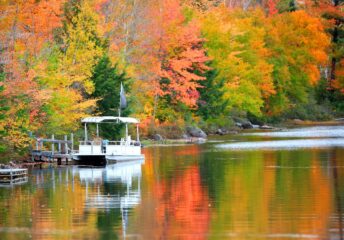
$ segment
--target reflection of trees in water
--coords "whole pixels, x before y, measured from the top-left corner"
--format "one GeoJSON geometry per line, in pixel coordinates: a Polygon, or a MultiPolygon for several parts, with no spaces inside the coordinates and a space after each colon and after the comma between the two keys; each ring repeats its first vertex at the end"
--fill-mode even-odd
{"type": "Polygon", "coordinates": [[[114,239],[123,237],[127,229],[130,215],[132,210],[140,201],[141,162],[132,171],[129,166],[121,168],[115,168],[107,173],[105,168],[89,172],[85,169],[78,170],[68,167],[35,169],[29,173],[30,178],[28,184],[9,189],[0,188],[0,208],[0,224],[5,230],[0,232],[0,239],[25,239],[30,235],[35,239],[114,239]],[[13,227],[18,230],[13,231],[13,227]]]}
{"type": "Polygon", "coordinates": [[[116,232],[115,227],[116,226],[121,225],[122,217],[121,209],[117,208],[118,209],[114,208],[103,211],[98,211],[97,214],[97,228],[99,231],[100,236],[99,239],[105,239],[103,240],[114,239],[118,239],[120,238],[118,233],[116,232]]]}
{"type": "Polygon", "coordinates": [[[178,171],[192,165],[197,164],[198,161],[201,155],[201,147],[198,145],[182,145],[180,146],[169,146],[154,148],[147,149],[143,149],[145,156],[144,176],[148,182],[153,181],[157,181],[161,178],[168,181],[177,177],[183,171],[178,171]]]}
{"type": "Polygon", "coordinates": [[[343,180],[344,173],[343,168],[339,168],[343,164],[337,160],[341,160],[339,156],[343,156],[343,151],[340,155],[337,151],[333,151],[329,153],[330,162],[330,166],[332,169],[333,186],[335,205],[335,211],[338,217],[337,216],[338,221],[337,222],[338,226],[337,227],[339,231],[338,233],[339,237],[340,240],[344,239],[343,228],[344,227],[343,220],[344,192],[343,184],[344,178],[343,180]]]}
{"type": "Polygon", "coordinates": [[[231,233],[241,237],[258,235],[268,237],[269,234],[280,234],[285,237],[291,237],[296,234],[303,234],[307,237],[317,236],[322,237],[327,236],[328,220],[330,216],[331,202],[330,184],[326,172],[322,168],[319,150],[298,151],[268,151],[214,152],[208,152],[204,154],[201,163],[202,183],[208,187],[210,196],[215,208],[212,212],[211,234],[226,233],[231,233]]]}
{"type": "Polygon", "coordinates": [[[208,233],[210,218],[210,209],[207,191],[201,184],[201,178],[198,163],[200,155],[200,146],[193,145],[174,148],[176,147],[166,147],[158,149],[151,149],[145,152],[145,165],[143,169],[145,185],[147,189],[143,192],[142,201],[137,210],[137,219],[145,219],[138,222],[133,227],[141,234],[143,239],[206,239],[208,233]],[[184,161],[179,161],[180,157],[184,161]],[[188,151],[191,154],[187,155],[188,151]]]}
{"type": "Polygon", "coordinates": [[[172,180],[168,183],[162,181],[154,186],[154,191],[159,203],[156,209],[156,221],[158,221],[162,231],[160,237],[165,238],[171,238],[178,236],[182,236],[183,239],[193,239],[197,236],[198,239],[205,239],[207,234],[210,218],[209,200],[207,195],[201,184],[199,170],[197,164],[184,170],[182,175],[172,180]]]}

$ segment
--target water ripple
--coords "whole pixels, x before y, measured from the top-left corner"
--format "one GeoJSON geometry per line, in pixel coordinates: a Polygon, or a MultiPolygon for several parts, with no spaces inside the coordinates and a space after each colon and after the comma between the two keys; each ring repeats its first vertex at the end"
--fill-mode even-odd
{"type": "Polygon", "coordinates": [[[270,132],[260,132],[244,133],[240,135],[251,136],[258,136],[271,137],[292,138],[340,138],[344,137],[344,126],[329,126],[331,127],[325,126],[320,126],[315,127],[310,127],[304,128],[290,129],[282,131],[270,132]]]}
{"type": "Polygon", "coordinates": [[[243,142],[220,144],[216,145],[217,148],[221,149],[244,150],[269,149],[276,149],[274,150],[283,149],[289,149],[312,148],[316,148],[339,147],[344,147],[344,138],[336,139],[328,138],[323,139],[305,139],[299,140],[301,139],[293,140],[265,141],[243,142]]]}

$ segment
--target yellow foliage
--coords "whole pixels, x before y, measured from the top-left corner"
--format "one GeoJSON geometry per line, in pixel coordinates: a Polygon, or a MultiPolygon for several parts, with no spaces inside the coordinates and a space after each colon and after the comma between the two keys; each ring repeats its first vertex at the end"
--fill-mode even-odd
{"type": "Polygon", "coordinates": [[[202,17],[202,32],[207,40],[205,44],[208,51],[207,51],[212,60],[212,67],[218,70],[218,81],[225,78],[224,93],[224,97],[229,103],[229,108],[236,107],[260,115],[264,100],[275,93],[272,77],[273,66],[268,61],[271,52],[265,47],[265,37],[268,31],[264,28],[265,16],[261,11],[251,11],[247,13],[237,10],[232,10],[222,7],[220,7],[202,17]]]}
{"type": "Polygon", "coordinates": [[[72,18],[72,24],[67,24],[67,34],[65,37],[65,41],[67,45],[67,49],[65,53],[62,57],[62,72],[64,72],[71,82],[82,84],[86,93],[91,94],[94,90],[93,84],[90,80],[92,73],[93,66],[97,63],[97,59],[103,54],[102,48],[96,44],[98,43],[94,40],[95,34],[100,37],[100,34],[97,26],[98,16],[91,7],[87,1],[82,1],[80,8],[80,12],[72,18]]]}

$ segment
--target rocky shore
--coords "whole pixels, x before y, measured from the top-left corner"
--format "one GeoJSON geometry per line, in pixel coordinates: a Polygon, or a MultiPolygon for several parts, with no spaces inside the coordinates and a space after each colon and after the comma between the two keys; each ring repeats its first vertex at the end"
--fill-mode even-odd
{"type": "Polygon", "coordinates": [[[193,143],[204,143],[209,135],[220,135],[218,136],[238,134],[240,131],[248,129],[267,130],[276,130],[280,129],[273,126],[268,125],[264,124],[259,125],[257,124],[252,124],[248,119],[240,118],[234,118],[234,126],[229,128],[219,127],[214,130],[210,131],[206,131],[197,126],[188,126],[180,133],[180,137],[174,138],[169,138],[168,134],[164,135],[159,133],[154,134],[149,138],[144,141],[145,145],[170,144],[193,143]]]}

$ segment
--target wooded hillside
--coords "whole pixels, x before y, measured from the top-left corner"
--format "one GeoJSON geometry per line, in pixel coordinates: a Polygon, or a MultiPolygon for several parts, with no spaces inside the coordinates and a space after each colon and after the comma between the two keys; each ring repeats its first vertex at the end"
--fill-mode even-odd
{"type": "Polygon", "coordinates": [[[258,121],[279,121],[289,118],[321,120],[344,114],[344,28],[343,0],[262,0],[115,0],[0,0],[0,128],[2,151],[21,151],[30,144],[30,135],[64,134],[77,131],[81,127],[80,118],[90,115],[117,115],[120,81],[124,84],[129,102],[129,107],[123,114],[141,118],[141,128],[147,136],[159,128],[180,128],[193,124],[208,128],[226,127],[231,124],[231,116],[249,117],[258,121]]]}

